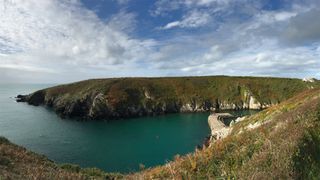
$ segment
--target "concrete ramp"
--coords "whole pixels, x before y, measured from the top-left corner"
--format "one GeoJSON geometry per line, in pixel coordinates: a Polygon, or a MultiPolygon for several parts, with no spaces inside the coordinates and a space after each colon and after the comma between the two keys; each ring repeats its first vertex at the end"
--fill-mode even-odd
{"type": "Polygon", "coordinates": [[[228,135],[231,129],[225,125],[223,121],[224,121],[225,118],[233,118],[234,116],[228,113],[212,113],[208,118],[208,123],[210,127],[211,131],[211,139],[213,139],[217,140],[223,138],[228,135]]]}

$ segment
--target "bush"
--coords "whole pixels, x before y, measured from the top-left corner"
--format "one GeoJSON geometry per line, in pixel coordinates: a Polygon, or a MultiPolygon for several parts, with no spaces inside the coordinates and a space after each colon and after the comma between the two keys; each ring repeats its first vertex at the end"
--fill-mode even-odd
{"type": "Polygon", "coordinates": [[[101,170],[97,168],[87,168],[83,169],[80,171],[86,175],[94,177],[100,176],[101,177],[105,175],[105,173],[101,170]]]}
{"type": "Polygon", "coordinates": [[[0,144],[5,144],[9,143],[9,140],[5,138],[0,136],[0,144]]]}
{"type": "Polygon", "coordinates": [[[61,167],[61,168],[68,171],[72,172],[76,172],[76,173],[80,172],[81,169],[80,166],[72,164],[63,164],[59,166],[61,167]]]}
{"type": "Polygon", "coordinates": [[[0,156],[0,166],[6,166],[10,165],[11,162],[8,158],[0,156]]]}
{"type": "Polygon", "coordinates": [[[320,102],[317,107],[317,111],[316,116],[318,123],[320,122],[320,102]]]}
{"type": "Polygon", "coordinates": [[[319,124],[316,128],[308,130],[308,131],[304,136],[301,141],[298,147],[298,149],[293,158],[294,162],[294,171],[297,178],[302,179],[316,179],[320,177],[320,128],[319,124]]]}

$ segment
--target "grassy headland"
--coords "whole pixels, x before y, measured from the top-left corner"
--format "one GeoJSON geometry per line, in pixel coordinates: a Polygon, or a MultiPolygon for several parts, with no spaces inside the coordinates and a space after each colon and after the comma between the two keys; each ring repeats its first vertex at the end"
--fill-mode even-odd
{"type": "Polygon", "coordinates": [[[81,117],[93,119],[112,119],[161,114],[166,113],[208,111],[218,109],[258,109],[268,107],[283,101],[307,89],[319,87],[320,82],[304,82],[299,79],[278,78],[246,77],[209,76],[207,77],[178,77],[156,78],[128,78],[96,79],[83,81],[54,87],[38,91],[27,96],[22,96],[21,101],[26,101],[30,104],[37,105],[45,105],[53,108],[60,116],[81,117]]]}

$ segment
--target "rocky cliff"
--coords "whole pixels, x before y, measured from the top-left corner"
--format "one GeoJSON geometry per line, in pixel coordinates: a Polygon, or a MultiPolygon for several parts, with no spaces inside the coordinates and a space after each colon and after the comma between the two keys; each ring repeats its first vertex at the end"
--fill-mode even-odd
{"type": "MultiPolygon", "coordinates": [[[[28,95],[19,95],[16,101],[23,102],[27,102],[32,105],[43,105],[53,108],[57,113],[63,117],[81,117],[91,119],[113,119],[162,114],[166,113],[189,112],[197,112],[210,111],[224,109],[262,109],[271,106],[291,97],[299,92],[310,88],[310,82],[304,82],[298,79],[270,78],[238,77],[215,76],[213,77],[193,77],[159,78],[125,78],[88,80],[41,90],[28,95]]],[[[316,87],[319,83],[313,83],[316,87]]]]}

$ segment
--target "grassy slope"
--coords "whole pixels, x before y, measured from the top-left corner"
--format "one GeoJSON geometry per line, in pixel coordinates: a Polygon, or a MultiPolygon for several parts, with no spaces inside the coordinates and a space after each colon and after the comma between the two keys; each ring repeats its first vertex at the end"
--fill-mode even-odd
{"type": "Polygon", "coordinates": [[[177,156],[174,161],[167,164],[168,165],[153,168],[134,174],[127,176],[127,178],[132,179],[140,178],[147,179],[190,179],[217,178],[221,177],[226,178],[255,179],[296,179],[300,178],[305,179],[320,178],[320,89],[304,92],[285,102],[256,114],[235,125],[231,135],[224,139],[217,141],[209,148],[181,157],[177,156]],[[260,127],[250,130],[245,130],[248,124],[263,123],[260,127]]]}
{"type": "Polygon", "coordinates": [[[95,95],[102,92],[109,110],[116,112],[121,116],[130,116],[128,112],[131,107],[138,109],[144,106],[148,111],[157,111],[158,108],[160,111],[179,112],[176,107],[188,104],[195,104],[197,108],[208,110],[212,107],[217,107],[215,103],[224,104],[233,104],[241,108],[244,102],[248,102],[248,99],[244,99],[244,93],[250,91],[260,103],[269,105],[281,102],[311,87],[320,87],[320,82],[312,83],[308,83],[304,82],[299,79],[277,78],[244,77],[210,76],[212,77],[186,77],[152,78],[128,78],[100,79],[88,80],[49,88],[38,92],[45,94],[45,104],[52,106],[59,114],[70,115],[74,108],[75,102],[82,102],[75,114],[81,116],[87,116],[95,95]],[[169,107],[165,110],[161,110],[164,107],[169,107]],[[147,98],[146,93],[151,97],[147,98]]]}
{"type": "Polygon", "coordinates": [[[95,168],[91,168],[81,169],[79,166],[66,164],[62,165],[58,165],[48,159],[44,156],[42,156],[27,150],[24,148],[13,144],[6,139],[0,136],[0,179],[107,179],[110,177],[121,177],[120,175],[114,174],[109,174],[95,168]]]}
{"type": "Polygon", "coordinates": [[[263,102],[272,99],[278,101],[284,100],[311,86],[313,84],[303,82],[299,79],[277,78],[240,77],[214,76],[210,77],[189,77],[155,78],[132,78],[96,79],[83,81],[70,84],[62,85],[47,89],[48,96],[59,96],[68,99],[80,98],[89,93],[94,92],[101,92],[114,101],[123,99],[129,102],[131,101],[141,100],[142,91],[146,90],[149,91],[151,95],[160,100],[165,99],[175,99],[190,100],[190,98],[202,98],[215,100],[215,98],[229,100],[227,99],[241,100],[241,88],[248,88],[256,96],[259,101],[263,102]],[[135,99],[131,96],[136,92],[138,96],[135,99]]]}

